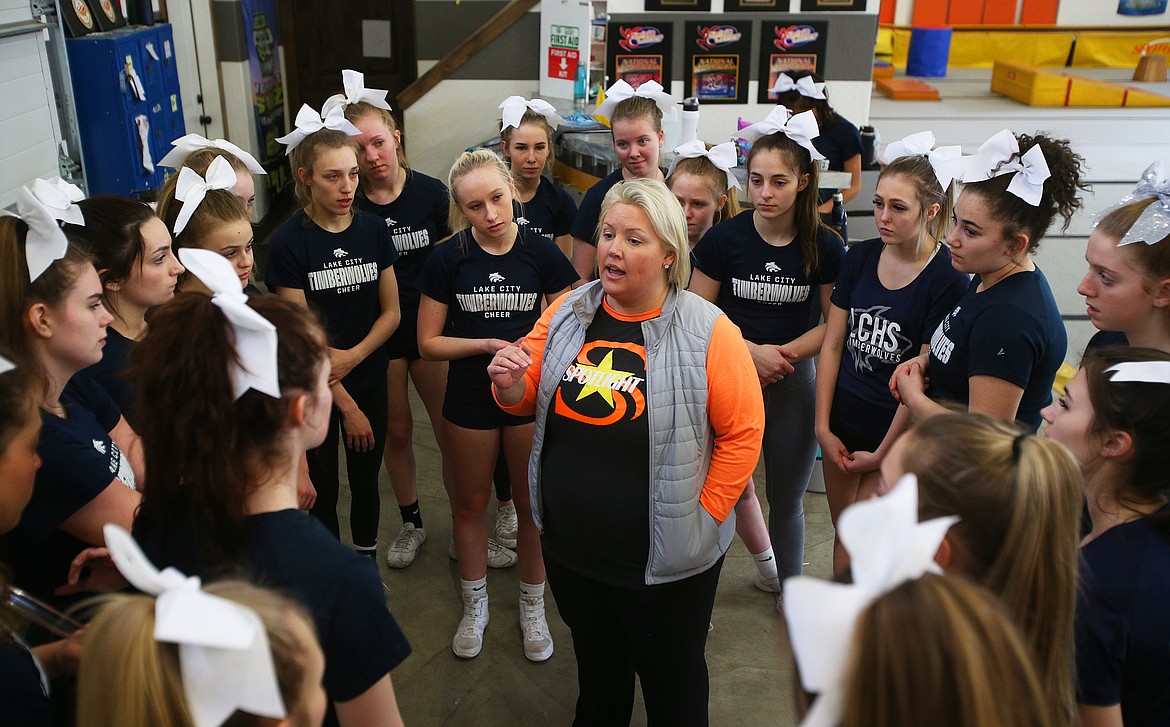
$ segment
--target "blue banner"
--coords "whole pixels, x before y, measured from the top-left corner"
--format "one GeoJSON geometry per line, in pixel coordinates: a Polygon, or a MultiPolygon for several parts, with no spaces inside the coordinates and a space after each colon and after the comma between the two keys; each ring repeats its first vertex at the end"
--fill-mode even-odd
{"type": "Polygon", "coordinates": [[[278,192],[288,181],[288,166],[284,161],[284,149],[275,139],[284,134],[284,109],[283,88],[277,54],[279,41],[275,0],[242,0],[242,9],[246,26],[255,119],[260,162],[268,172],[264,181],[271,192],[278,192]]]}

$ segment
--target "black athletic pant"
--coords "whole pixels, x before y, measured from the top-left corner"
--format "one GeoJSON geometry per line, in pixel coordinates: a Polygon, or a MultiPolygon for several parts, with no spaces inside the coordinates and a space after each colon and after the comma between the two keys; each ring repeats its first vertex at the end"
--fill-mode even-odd
{"type": "Polygon", "coordinates": [[[634,701],[635,673],[640,680],[649,727],[705,727],[708,723],[709,680],[704,651],[723,557],[704,573],[671,583],[633,588],[611,586],[583,576],[546,555],[545,562],[548,581],[562,619],[571,629],[578,667],[579,692],[574,727],[629,725],[634,701]]]}
{"type": "MultiPolygon", "coordinates": [[[[367,549],[376,546],[380,511],[378,481],[382,467],[387,428],[387,384],[383,376],[381,382],[367,390],[349,393],[370,422],[375,444],[371,451],[357,452],[345,447],[346,466],[351,494],[350,520],[351,536],[355,547],[367,549]]],[[[326,439],[321,446],[309,451],[307,455],[310,476],[317,493],[317,500],[311,511],[332,533],[338,536],[340,532],[337,511],[337,503],[340,486],[339,469],[339,445],[342,441],[342,419],[339,409],[333,407],[326,439]]]]}

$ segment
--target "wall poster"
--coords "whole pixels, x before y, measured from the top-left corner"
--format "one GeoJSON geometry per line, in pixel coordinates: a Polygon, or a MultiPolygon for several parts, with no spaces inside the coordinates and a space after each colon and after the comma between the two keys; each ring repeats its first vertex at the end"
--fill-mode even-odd
{"type": "Polygon", "coordinates": [[[786,23],[764,22],[761,30],[758,104],[775,103],[775,95],[770,91],[780,73],[791,70],[806,70],[815,72],[823,76],[823,71],[827,37],[827,22],[786,23]]]}
{"type": "Polygon", "coordinates": [[[243,0],[242,5],[246,28],[250,71],[259,155],[258,159],[268,172],[263,181],[271,193],[278,193],[289,181],[289,172],[282,146],[275,139],[284,134],[284,110],[283,87],[276,52],[279,42],[275,0],[243,0]]]}
{"type": "Polygon", "coordinates": [[[740,12],[745,11],[768,12],[787,12],[789,9],[789,0],[724,0],[724,12],[740,12]]]}
{"type": "Polygon", "coordinates": [[[684,53],[686,65],[686,82],[683,95],[697,97],[701,103],[748,103],[747,92],[751,38],[751,21],[734,21],[723,24],[687,21],[685,25],[684,53]]]}
{"type": "Polygon", "coordinates": [[[671,77],[672,36],[673,26],[670,22],[655,24],[640,24],[636,22],[610,22],[607,35],[607,67],[610,71],[610,85],[622,78],[634,88],[650,80],[658,82],[669,92],[671,77]]]}
{"type": "Polygon", "coordinates": [[[645,0],[645,11],[693,11],[710,12],[711,8],[711,0],[645,0]]]}
{"type": "Polygon", "coordinates": [[[845,11],[865,11],[866,7],[866,0],[801,0],[801,12],[845,11]]]}

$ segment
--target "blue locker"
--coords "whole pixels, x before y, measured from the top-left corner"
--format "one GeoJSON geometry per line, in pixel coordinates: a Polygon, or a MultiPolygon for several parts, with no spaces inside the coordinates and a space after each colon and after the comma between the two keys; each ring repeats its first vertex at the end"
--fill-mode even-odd
{"type": "Polygon", "coordinates": [[[82,161],[90,194],[113,194],[132,196],[158,189],[162,183],[165,170],[156,163],[170,148],[170,141],[183,135],[185,131],[171,26],[164,24],[149,27],[131,26],[66,40],[82,147],[82,161]],[[144,118],[149,127],[145,148],[156,167],[149,172],[143,164],[144,150],[136,120],[144,118]],[[138,98],[132,89],[128,73],[132,67],[145,93],[145,99],[138,98]]]}

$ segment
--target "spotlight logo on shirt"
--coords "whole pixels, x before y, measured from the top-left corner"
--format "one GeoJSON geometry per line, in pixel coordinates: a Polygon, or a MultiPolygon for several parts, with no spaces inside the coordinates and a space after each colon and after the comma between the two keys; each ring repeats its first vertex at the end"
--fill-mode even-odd
{"type": "Polygon", "coordinates": [[[638,344],[600,341],[587,342],[578,354],[575,362],[568,366],[556,393],[554,407],[558,415],[583,423],[599,426],[607,426],[623,420],[634,421],[645,413],[645,350],[638,344]]]}
{"type": "Polygon", "coordinates": [[[767,261],[763,267],[765,272],[761,274],[748,274],[747,279],[732,277],[731,282],[731,292],[735,297],[761,303],[778,305],[786,303],[800,303],[808,299],[811,292],[811,285],[801,284],[796,277],[783,275],[781,267],[775,261],[767,261]]]}
{"type": "Polygon", "coordinates": [[[913,345],[911,341],[901,333],[900,324],[883,316],[891,308],[887,306],[874,306],[866,309],[851,309],[849,332],[847,344],[853,358],[856,372],[861,373],[872,372],[874,361],[885,364],[898,364],[913,345]]]}

